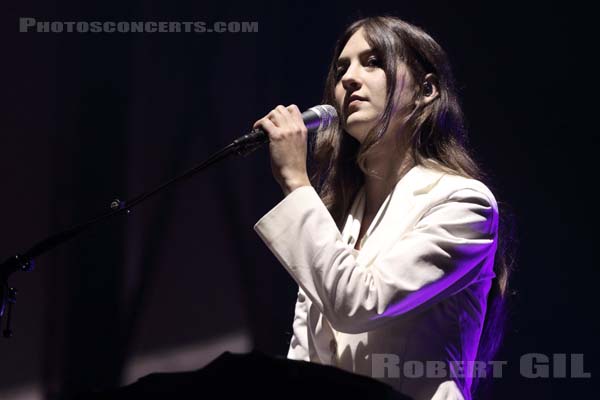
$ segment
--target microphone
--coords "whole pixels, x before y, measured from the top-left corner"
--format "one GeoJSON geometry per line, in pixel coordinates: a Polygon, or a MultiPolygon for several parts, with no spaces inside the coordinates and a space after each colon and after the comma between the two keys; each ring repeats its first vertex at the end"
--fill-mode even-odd
{"type": "MultiPolygon", "coordinates": [[[[302,119],[309,133],[320,133],[328,129],[338,122],[338,116],[334,107],[327,104],[323,104],[312,107],[302,113],[302,119]]],[[[247,155],[262,145],[269,142],[268,136],[261,128],[256,128],[249,133],[235,140],[231,145],[239,155],[247,155]]]]}
{"type": "Polygon", "coordinates": [[[338,118],[337,112],[333,106],[327,104],[314,106],[302,113],[302,119],[309,133],[319,133],[328,129],[333,124],[337,124],[338,118]]]}

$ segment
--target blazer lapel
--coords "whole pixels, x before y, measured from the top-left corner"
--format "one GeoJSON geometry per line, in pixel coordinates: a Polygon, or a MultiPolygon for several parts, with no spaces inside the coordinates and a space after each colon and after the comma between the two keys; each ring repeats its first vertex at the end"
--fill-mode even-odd
{"type": "MultiPolygon", "coordinates": [[[[434,187],[445,173],[420,166],[415,166],[405,174],[385,199],[368,229],[363,240],[363,245],[358,253],[357,260],[358,265],[367,267],[372,263],[382,249],[386,248],[401,234],[407,229],[407,225],[412,221],[407,217],[417,201],[417,197],[428,192],[434,187]]],[[[366,201],[364,185],[358,192],[348,215],[342,234],[342,241],[354,249],[359,234],[366,201]]]]}

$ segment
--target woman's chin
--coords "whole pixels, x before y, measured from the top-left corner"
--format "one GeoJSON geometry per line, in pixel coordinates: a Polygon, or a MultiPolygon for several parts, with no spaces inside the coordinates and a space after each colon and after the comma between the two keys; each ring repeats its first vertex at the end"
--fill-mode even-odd
{"type": "Polygon", "coordinates": [[[374,124],[373,120],[367,119],[363,119],[358,116],[355,119],[352,113],[346,121],[344,129],[353,137],[362,143],[363,140],[369,130],[373,128],[374,124]]]}

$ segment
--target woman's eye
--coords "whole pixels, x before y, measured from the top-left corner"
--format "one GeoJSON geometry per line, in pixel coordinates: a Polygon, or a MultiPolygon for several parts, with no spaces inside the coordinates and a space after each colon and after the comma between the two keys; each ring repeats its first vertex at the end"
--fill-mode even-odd
{"type": "MultiPolygon", "coordinates": [[[[369,67],[381,67],[381,63],[378,57],[373,55],[371,55],[366,61],[365,65],[369,67]]],[[[335,74],[335,78],[337,82],[344,75],[346,71],[346,67],[340,67],[336,69],[335,74]]]]}
{"type": "Polygon", "coordinates": [[[380,63],[379,59],[375,56],[370,56],[367,60],[367,65],[370,66],[380,66],[380,63]]]}

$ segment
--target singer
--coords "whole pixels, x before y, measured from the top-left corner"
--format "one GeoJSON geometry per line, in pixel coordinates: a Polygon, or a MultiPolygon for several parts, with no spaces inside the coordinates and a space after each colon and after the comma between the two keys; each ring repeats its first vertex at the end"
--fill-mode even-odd
{"type": "Polygon", "coordinates": [[[495,354],[502,335],[501,322],[509,270],[499,233],[499,212],[496,198],[484,181],[485,176],[466,148],[464,121],[447,55],[437,42],[421,29],[392,16],[365,18],[351,24],[338,41],[325,83],[324,103],[336,107],[340,123],[312,139],[311,179],[307,171],[307,130],[296,105],[278,106],[253,124],[268,133],[272,172],[286,197],[256,223],[254,229],[299,286],[288,358],[331,365],[381,380],[414,399],[471,399],[477,371],[467,370],[441,376],[425,369],[422,374],[406,374],[405,363],[443,361],[447,370],[456,364],[472,366],[474,360],[487,361],[495,354]]]}

